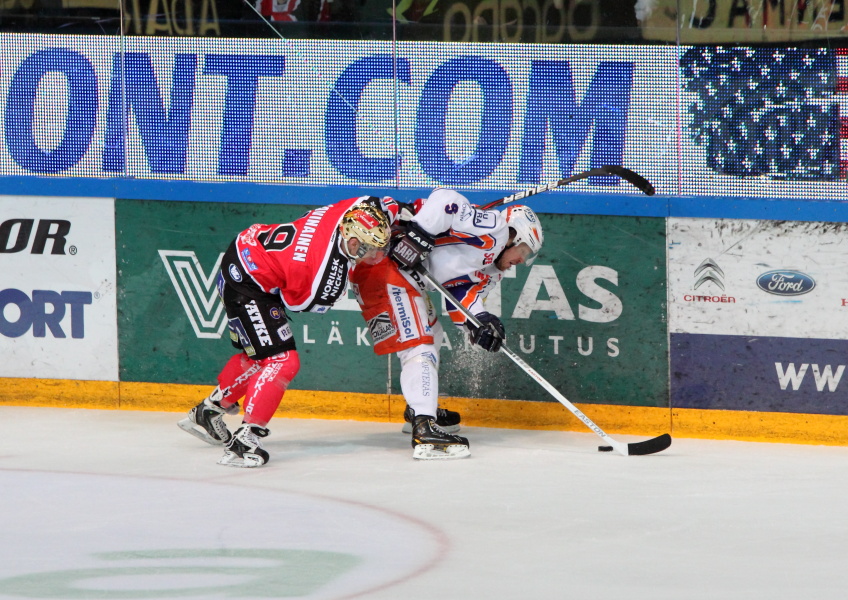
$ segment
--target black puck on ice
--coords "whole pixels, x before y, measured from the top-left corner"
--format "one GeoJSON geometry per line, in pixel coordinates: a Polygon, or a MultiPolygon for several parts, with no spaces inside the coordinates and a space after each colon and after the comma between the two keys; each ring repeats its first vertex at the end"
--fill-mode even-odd
{"type": "Polygon", "coordinates": [[[598,449],[599,452],[609,452],[613,451],[613,447],[611,446],[599,446],[598,449]]]}

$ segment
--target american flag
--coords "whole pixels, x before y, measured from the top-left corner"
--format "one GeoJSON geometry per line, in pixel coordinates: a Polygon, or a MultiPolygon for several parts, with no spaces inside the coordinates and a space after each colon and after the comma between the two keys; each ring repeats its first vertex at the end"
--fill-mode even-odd
{"type": "Polygon", "coordinates": [[[708,167],[717,172],[737,176],[766,176],[787,180],[835,180],[845,176],[848,164],[848,117],[840,117],[840,113],[848,116],[848,49],[731,48],[695,47],[684,52],[680,64],[685,89],[697,98],[686,109],[691,118],[687,128],[694,142],[705,147],[708,167]]]}

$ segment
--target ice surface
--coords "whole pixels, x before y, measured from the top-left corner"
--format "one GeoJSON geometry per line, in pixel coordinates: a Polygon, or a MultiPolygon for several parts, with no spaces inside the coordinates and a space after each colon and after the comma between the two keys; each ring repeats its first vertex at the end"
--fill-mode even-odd
{"type": "MultiPolygon", "coordinates": [[[[844,596],[847,587],[848,527],[844,506],[848,484],[848,448],[678,439],[661,455],[628,457],[596,451],[601,440],[595,434],[466,428],[473,457],[459,461],[413,462],[408,436],[400,433],[400,424],[275,419],[264,445],[272,455],[270,465],[253,471],[216,465],[221,452],[178,429],[179,413],[165,413],[0,407],[0,598],[366,598],[380,600],[451,599],[789,599],[844,596]]],[[[641,438],[614,436],[627,443],[641,438]]]]}

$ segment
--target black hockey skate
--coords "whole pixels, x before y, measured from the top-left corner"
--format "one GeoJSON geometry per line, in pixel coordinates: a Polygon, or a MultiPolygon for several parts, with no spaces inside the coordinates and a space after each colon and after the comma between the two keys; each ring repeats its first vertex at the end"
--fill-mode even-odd
{"type": "Polygon", "coordinates": [[[180,428],[211,445],[226,445],[231,439],[232,435],[223,419],[224,414],[235,415],[239,413],[239,405],[236,403],[226,408],[221,407],[220,399],[215,396],[221,396],[217,388],[210,396],[190,410],[187,417],[177,423],[180,428]]]}
{"type": "Polygon", "coordinates": [[[259,438],[265,438],[269,433],[269,429],[258,425],[243,423],[235,432],[226,447],[224,456],[219,460],[217,464],[236,467],[252,468],[261,466],[269,462],[269,453],[261,448],[259,438]]]}
{"type": "MultiPolygon", "coordinates": [[[[459,413],[441,408],[437,408],[436,420],[436,424],[447,432],[453,434],[460,431],[460,425],[461,417],[459,413]]],[[[412,422],[415,414],[413,409],[407,404],[404,414],[404,418],[405,422],[402,428],[402,432],[408,434],[412,432],[412,422]]]]}
{"type": "Polygon", "coordinates": [[[439,427],[434,417],[426,415],[419,415],[414,417],[412,428],[412,436],[413,458],[424,460],[453,459],[470,456],[469,443],[467,438],[451,434],[439,427]]]}

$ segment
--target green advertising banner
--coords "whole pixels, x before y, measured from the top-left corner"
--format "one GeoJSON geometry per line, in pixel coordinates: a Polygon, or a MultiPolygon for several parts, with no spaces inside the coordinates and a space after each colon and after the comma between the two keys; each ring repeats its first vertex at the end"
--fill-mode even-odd
{"type": "MultiPolygon", "coordinates": [[[[500,293],[486,302],[490,312],[502,315],[509,346],[572,402],[659,407],[668,407],[666,313],[665,219],[542,214],[546,245],[532,266],[519,265],[502,280],[500,293]]],[[[557,402],[505,355],[494,355],[465,345],[461,332],[446,317],[442,318],[453,350],[441,350],[440,391],[449,396],[550,401],[557,402]]]]}
{"type": "MultiPolygon", "coordinates": [[[[521,265],[507,273],[500,286],[486,302],[490,311],[503,317],[510,346],[573,402],[668,407],[667,374],[665,234],[664,218],[546,215],[542,216],[546,245],[532,266],[521,265]]],[[[289,222],[309,208],[304,206],[120,200],[116,206],[120,372],[121,381],[212,384],[224,361],[232,354],[223,309],[216,295],[215,282],[221,256],[234,235],[254,223],[289,222]]],[[[290,314],[303,366],[291,388],[385,394],[390,380],[392,392],[399,393],[399,364],[374,355],[367,329],[351,293],[325,315],[290,314]]],[[[444,315],[441,319],[448,336],[441,350],[441,394],[460,397],[555,401],[504,355],[494,355],[466,345],[464,333],[444,315]]]]}
{"type": "MultiPolygon", "coordinates": [[[[221,256],[236,234],[255,223],[285,223],[301,216],[309,206],[118,200],[116,207],[117,252],[119,292],[118,303],[120,378],[124,381],[196,384],[214,384],[219,370],[235,351],[230,343],[223,306],[218,299],[215,284],[221,256]]],[[[302,365],[291,389],[387,393],[388,359],[373,354],[367,329],[356,302],[351,294],[325,315],[298,313],[290,314],[302,365]]]]}

